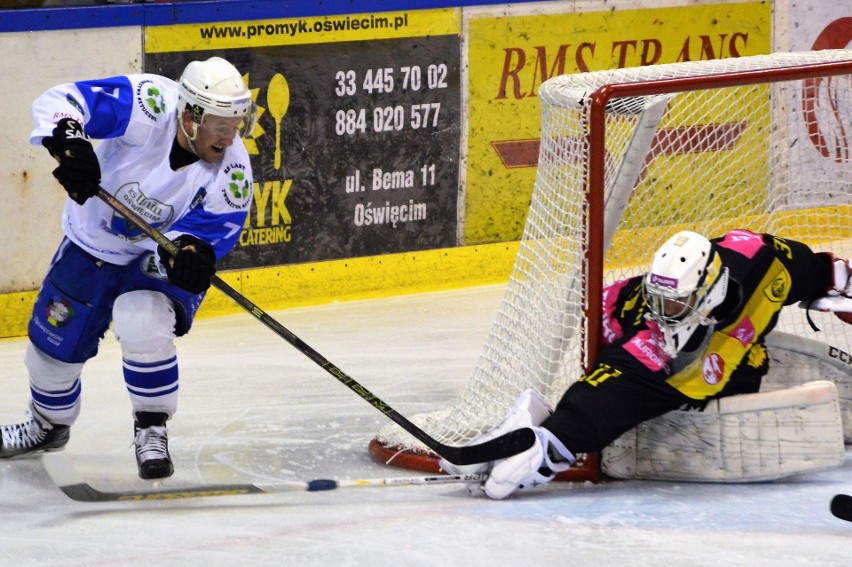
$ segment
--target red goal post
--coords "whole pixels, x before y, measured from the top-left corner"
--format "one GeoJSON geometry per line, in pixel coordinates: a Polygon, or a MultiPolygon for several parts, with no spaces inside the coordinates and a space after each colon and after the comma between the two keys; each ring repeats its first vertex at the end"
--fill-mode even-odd
{"type": "MultiPolygon", "coordinates": [[[[515,264],[502,304],[475,370],[456,401],[442,409],[412,417],[412,421],[444,444],[462,444],[496,424],[524,389],[533,386],[555,405],[568,385],[579,379],[601,346],[601,289],[605,283],[642,272],[656,248],[675,231],[687,229],[714,236],[737,227],[769,232],[807,242],[814,247],[852,257],[852,50],[827,50],[669,64],[559,76],[544,83],[538,92],[541,104],[541,141],[533,196],[515,264]]],[[[407,468],[437,472],[437,458],[394,424],[383,428],[369,444],[375,460],[407,468]]],[[[843,354],[852,352],[852,326],[836,324],[829,314],[811,314],[821,331],[817,334],[805,323],[805,312],[789,307],[779,322],[778,331],[817,341],[843,354]]],[[[587,461],[560,476],[570,480],[598,480],[598,456],[586,456],[587,461]]]]}

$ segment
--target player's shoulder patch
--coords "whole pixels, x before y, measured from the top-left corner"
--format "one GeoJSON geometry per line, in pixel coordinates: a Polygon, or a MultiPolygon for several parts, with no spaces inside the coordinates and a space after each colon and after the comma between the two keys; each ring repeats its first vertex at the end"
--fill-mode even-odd
{"type": "Polygon", "coordinates": [[[791,278],[789,273],[783,266],[779,266],[778,270],[769,283],[764,288],[764,294],[769,301],[775,303],[780,303],[784,301],[788,295],[792,286],[791,278]]]}
{"type": "Polygon", "coordinates": [[[737,252],[749,258],[753,258],[765,244],[762,235],[743,229],[737,229],[729,232],[721,239],[717,243],[718,246],[737,252]]]}
{"type": "Polygon", "coordinates": [[[223,180],[220,189],[225,201],[231,209],[240,210],[244,210],[249,206],[252,196],[252,179],[250,170],[244,163],[238,162],[227,163],[223,169],[224,175],[218,178],[223,180]]]}
{"type": "Polygon", "coordinates": [[[143,75],[136,84],[134,92],[136,106],[147,118],[156,123],[172,115],[169,111],[164,90],[163,85],[157,83],[152,77],[143,75]]]}

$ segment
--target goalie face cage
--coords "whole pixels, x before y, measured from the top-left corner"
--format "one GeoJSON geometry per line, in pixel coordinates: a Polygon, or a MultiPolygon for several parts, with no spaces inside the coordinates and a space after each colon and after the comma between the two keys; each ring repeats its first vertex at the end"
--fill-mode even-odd
{"type": "MultiPolygon", "coordinates": [[[[555,405],[568,386],[578,379],[601,346],[601,285],[645,271],[655,250],[675,231],[691,230],[713,237],[738,227],[796,239],[847,258],[852,251],[852,50],[825,50],[661,65],[559,76],[545,82],[539,90],[542,122],[539,160],[531,205],[510,281],[477,366],[458,400],[448,408],[414,416],[411,420],[444,444],[461,445],[499,422],[523,390],[533,386],[555,405]]],[[[394,424],[381,429],[368,448],[374,459],[387,464],[433,472],[438,470],[437,459],[421,444],[394,424]]],[[[844,354],[852,352],[849,327],[827,313],[810,313],[822,332],[814,333],[806,322],[804,310],[788,306],[779,320],[778,330],[815,339],[844,354]]],[[[586,456],[586,463],[559,476],[571,480],[598,480],[598,456],[586,456]]]]}

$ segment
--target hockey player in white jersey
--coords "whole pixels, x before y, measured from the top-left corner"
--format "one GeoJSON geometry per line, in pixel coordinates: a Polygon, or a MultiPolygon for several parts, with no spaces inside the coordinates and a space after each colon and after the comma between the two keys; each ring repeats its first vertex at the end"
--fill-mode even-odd
{"type": "Polygon", "coordinates": [[[252,169],[242,136],[252,128],[256,108],[239,71],[226,60],[217,57],[188,64],[178,82],[154,74],[137,74],[59,85],[48,90],[33,102],[34,126],[29,142],[44,146],[59,164],[52,174],[69,195],[62,217],[63,238],[38,294],[28,327],[29,343],[24,356],[32,394],[25,422],[0,427],[0,458],[64,448],[69,439],[70,429],[80,413],[81,373],[85,362],[96,355],[99,342],[111,323],[122,350],[124,378],[131,402],[139,476],[144,479],[169,477],[173,472],[165,424],[177,410],[178,362],[174,339],[188,332],[220,259],[235,245],[252,199],[252,169]],[[180,250],[173,257],[96,196],[101,187],[171,239],[180,250]],[[102,140],[95,150],[89,139],[102,140]]]}

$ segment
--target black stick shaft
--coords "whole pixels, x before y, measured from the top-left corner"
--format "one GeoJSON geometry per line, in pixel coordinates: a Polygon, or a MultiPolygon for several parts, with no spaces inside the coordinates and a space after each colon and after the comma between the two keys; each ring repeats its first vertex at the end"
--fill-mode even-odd
{"type": "MultiPolygon", "coordinates": [[[[341,370],[334,364],[216,275],[211,278],[211,284],[234,301],[279,336],[285,340],[355,393],[440,456],[455,464],[464,465],[506,458],[529,448],[535,441],[535,436],[531,429],[518,430],[483,444],[465,447],[451,447],[439,442],[341,370]]],[[[177,253],[177,246],[163,234],[144,220],[118,199],[100,187],[98,197],[173,255],[177,253]]]]}

